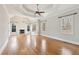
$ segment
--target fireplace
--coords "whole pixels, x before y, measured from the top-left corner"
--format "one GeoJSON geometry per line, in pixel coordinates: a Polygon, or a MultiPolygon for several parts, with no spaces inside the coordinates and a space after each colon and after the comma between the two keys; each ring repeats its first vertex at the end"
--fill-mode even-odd
{"type": "Polygon", "coordinates": [[[24,29],[20,29],[20,34],[21,34],[25,33],[25,30],[24,29]]]}

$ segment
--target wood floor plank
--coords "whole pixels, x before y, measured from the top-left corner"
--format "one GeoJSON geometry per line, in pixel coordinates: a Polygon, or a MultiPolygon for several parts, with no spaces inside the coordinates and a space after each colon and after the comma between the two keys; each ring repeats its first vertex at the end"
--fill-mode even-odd
{"type": "Polygon", "coordinates": [[[77,45],[76,45],[69,43],[61,41],[54,39],[39,35],[31,35],[27,34],[29,35],[21,34],[17,36],[11,36],[9,39],[9,41],[6,47],[2,53],[2,55],[66,55],[64,54],[68,55],[67,54],[75,55],[79,55],[79,46],[77,45]]]}

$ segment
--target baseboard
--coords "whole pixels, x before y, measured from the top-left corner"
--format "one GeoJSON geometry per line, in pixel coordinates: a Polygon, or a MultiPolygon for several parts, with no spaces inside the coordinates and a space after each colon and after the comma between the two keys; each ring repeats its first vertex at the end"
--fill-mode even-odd
{"type": "Polygon", "coordinates": [[[64,39],[52,36],[48,35],[40,34],[43,36],[51,38],[62,41],[70,43],[77,45],[79,45],[79,42],[72,41],[68,40],[64,40],[64,39]]]}
{"type": "Polygon", "coordinates": [[[6,46],[8,42],[8,39],[7,39],[4,44],[0,50],[0,55],[1,55],[6,46]]]}

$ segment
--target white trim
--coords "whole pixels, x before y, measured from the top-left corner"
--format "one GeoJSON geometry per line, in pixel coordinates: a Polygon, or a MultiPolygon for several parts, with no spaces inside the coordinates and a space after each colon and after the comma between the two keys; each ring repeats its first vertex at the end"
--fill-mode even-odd
{"type": "Polygon", "coordinates": [[[7,39],[0,50],[0,55],[1,55],[7,44],[9,39],[7,39]]]}
{"type": "Polygon", "coordinates": [[[71,40],[65,40],[61,38],[56,37],[48,35],[40,34],[43,36],[49,37],[50,38],[54,38],[54,39],[66,42],[74,44],[79,45],[79,42],[69,41],[71,40]]]}

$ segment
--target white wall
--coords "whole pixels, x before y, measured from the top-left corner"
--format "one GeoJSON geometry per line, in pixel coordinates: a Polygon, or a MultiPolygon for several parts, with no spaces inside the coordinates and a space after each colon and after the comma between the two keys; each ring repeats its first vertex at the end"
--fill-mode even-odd
{"type": "Polygon", "coordinates": [[[2,6],[4,5],[0,5],[0,53],[5,43],[9,36],[9,34],[8,30],[9,24],[8,25],[9,21],[8,16],[6,12],[4,7],[2,6]]]}
{"type": "MultiPolygon", "coordinates": [[[[20,33],[20,29],[24,29],[25,30],[25,34],[26,34],[30,33],[27,31],[27,26],[31,24],[28,24],[27,22],[27,24],[20,21],[17,22],[19,23],[14,23],[16,26],[16,32],[14,33],[12,33],[12,23],[10,23],[10,30],[9,31],[11,35],[19,35],[20,33]]],[[[17,20],[17,19],[16,18],[16,20],[17,20]]],[[[19,19],[18,18],[18,20],[19,20],[19,19]]]]}
{"type": "Polygon", "coordinates": [[[23,23],[19,24],[16,24],[16,33],[19,34],[21,32],[18,30],[22,29],[25,29],[25,34],[29,33],[27,31],[27,24],[23,23]]]}
{"type": "Polygon", "coordinates": [[[79,42],[79,13],[79,8],[75,9],[73,9],[69,11],[64,11],[66,12],[62,13],[63,11],[57,15],[53,16],[52,14],[50,17],[46,18],[47,22],[46,25],[47,23],[46,30],[45,32],[41,31],[41,34],[44,35],[57,38],[69,41],[79,42]],[[73,31],[73,35],[68,35],[60,34],[59,20],[58,16],[69,14],[74,12],[77,12],[78,14],[77,13],[74,17],[73,24],[73,29],[74,27],[73,31]]]}
{"type": "MultiPolygon", "coordinates": [[[[58,33],[58,20],[57,16],[52,16],[46,19],[48,21],[44,23],[46,23],[46,31],[42,31],[42,27],[41,29],[41,33],[46,35],[55,34],[53,33],[58,33]]],[[[42,26],[43,21],[41,24],[41,28],[42,26]]]]}
{"type": "Polygon", "coordinates": [[[38,22],[35,22],[31,24],[31,31],[32,35],[37,35],[38,33],[38,22]],[[34,32],[32,29],[34,24],[35,26],[36,24],[36,30],[34,32]]]}

